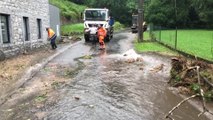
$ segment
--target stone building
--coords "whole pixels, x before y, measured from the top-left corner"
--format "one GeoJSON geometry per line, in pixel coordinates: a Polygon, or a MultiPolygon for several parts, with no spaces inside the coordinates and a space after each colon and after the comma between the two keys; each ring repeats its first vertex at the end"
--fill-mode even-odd
{"type": "Polygon", "coordinates": [[[49,5],[49,1],[47,0],[0,0],[0,50],[1,54],[3,50],[4,55],[7,57],[13,56],[20,53],[24,50],[38,48],[47,43],[47,33],[45,29],[45,28],[50,26],[49,5]]]}

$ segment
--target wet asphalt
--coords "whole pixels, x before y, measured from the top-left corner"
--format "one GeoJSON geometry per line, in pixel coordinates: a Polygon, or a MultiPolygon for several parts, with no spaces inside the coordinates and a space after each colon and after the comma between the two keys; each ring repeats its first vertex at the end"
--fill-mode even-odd
{"type": "MultiPolygon", "coordinates": [[[[170,70],[171,66],[169,57],[159,55],[152,53],[147,53],[137,54],[133,49],[133,42],[136,38],[136,35],[129,32],[128,30],[124,32],[115,34],[113,39],[108,43],[106,43],[106,50],[99,50],[99,44],[91,43],[80,42],[60,55],[48,64],[54,64],[71,67],[75,67],[78,72],[73,76],[67,84],[57,91],[59,94],[57,97],[57,103],[52,105],[48,105],[41,109],[32,110],[31,108],[23,109],[23,111],[17,111],[16,115],[20,113],[26,113],[10,119],[18,119],[23,120],[28,118],[35,119],[39,118],[28,116],[33,116],[33,112],[38,111],[46,113],[41,119],[48,120],[164,120],[165,115],[175,105],[182,100],[182,99],[171,92],[168,88],[167,82],[169,79],[170,70]],[[137,62],[138,57],[143,58],[137,62]],[[85,56],[89,56],[89,59],[86,59],[85,56]],[[26,114],[30,111],[30,115],[26,114]],[[128,60],[134,60],[131,62],[128,60]]],[[[187,103],[176,110],[172,116],[176,120],[209,120],[203,116],[199,118],[196,116],[200,113],[196,109],[187,103]]],[[[4,120],[6,117],[0,119],[4,120]]],[[[39,77],[38,73],[37,77],[39,77]]]]}

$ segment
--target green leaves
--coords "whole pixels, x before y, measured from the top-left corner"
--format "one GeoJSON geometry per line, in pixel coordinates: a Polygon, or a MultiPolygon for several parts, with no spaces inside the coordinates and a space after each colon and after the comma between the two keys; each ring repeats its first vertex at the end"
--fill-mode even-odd
{"type": "Polygon", "coordinates": [[[195,83],[194,82],[191,86],[191,88],[194,92],[198,93],[200,88],[199,84],[195,83]]]}
{"type": "Polygon", "coordinates": [[[81,12],[83,12],[86,7],[87,6],[79,5],[78,5],[74,3],[70,2],[66,0],[50,0],[50,3],[56,6],[60,9],[62,17],[66,18],[69,22],[70,20],[74,21],[77,21],[81,19],[81,12]]]}
{"type": "Polygon", "coordinates": [[[201,26],[211,28],[213,27],[213,10],[212,5],[213,7],[213,1],[211,0],[152,0],[152,2],[148,4],[147,9],[146,8],[147,13],[145,14],[145,18],[149,23],[153,23],[159,25],[167,27],[175,27],[176,22],[175,9],[175,4],[177,7],[176,6],[177,14],[177,23],[179,27],[194,27],[201,26]],[[198,23],[202,23],[203,24],[198,24],[198,23]]]}

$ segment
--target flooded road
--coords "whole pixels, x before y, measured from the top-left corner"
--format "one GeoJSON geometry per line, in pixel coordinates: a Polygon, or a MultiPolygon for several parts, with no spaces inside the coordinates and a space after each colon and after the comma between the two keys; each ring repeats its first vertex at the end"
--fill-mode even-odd
{"type": "MultiPolygon", "coordinates": [[[[128,32],[119,33],[114,36],[113,40],[108,43],[106,51],[102,51],[98,50],[99,46],[91,43],[85,44],[83,41],[65,52],[49,63],[49,64],[57,64],[57,65],[73,67],[78,66],[78,73],[67,79],[71,79],[63,87],[57,90],[57,102],[51,105],[46,105],[42,108],[37,108],[25,107],[19,111],[13,111],[11,110],[4,113],[2,120],[7,119],[33,119],[56,120],[163,120],[165,115],[179,102],[183,99],[175,95],[168,89],[167,82],[169,79],[170,67],[170,58],[161,56],[157,54],[149,54],[145,53],[139,55],[134,52],[132,43],[136,36],[128,32]],[[38,117],[37,113],[43,113],[42,117],[38,117]],[[86,58],[81,56],[90,56],[87,60],[86,58]],[[13,114],[9,118],[6,114],[13,114]],[[142,58],[139,60],[136,58],[142,58]]],[[[176,120],[209,120],[202,115],[199,119],[197,116],[200,112],[187,103],[174,112],[173,117],[176,120]]],[[[45,73],[40,73],[35,77],[39,77],[45,73]]],[[[6,106],[5,104],[4,109],[13,109],[6,106]]],[[[23,104],[25,101],[19,104],[23,104]]]]}

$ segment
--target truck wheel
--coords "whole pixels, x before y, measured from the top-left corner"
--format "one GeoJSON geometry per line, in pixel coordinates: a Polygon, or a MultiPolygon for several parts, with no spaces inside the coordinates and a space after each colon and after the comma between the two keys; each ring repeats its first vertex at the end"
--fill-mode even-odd
{"type": "Polygon", "coordinates": [[[84,35],[85,42],[89,42],[89,35],[84,35]]]}

